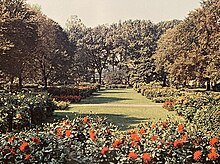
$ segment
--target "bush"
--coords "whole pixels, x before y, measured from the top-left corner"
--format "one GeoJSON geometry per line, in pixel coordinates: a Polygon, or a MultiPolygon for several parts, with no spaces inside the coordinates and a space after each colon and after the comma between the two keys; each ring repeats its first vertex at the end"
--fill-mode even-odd
{"type": "Polygon", "coordinates": [[[48,117],[52,116],[53,112],[56,108],[56,106],[50,97],[45,93],[19,92],[15,92],[17,93],[5,93],[0,95],[0,118],[1,116],[0,123],[0,132],[4,132],[9,131],[23,129],[23,128],[31,126],[33,124],[38,124],[45,120],[48,117]]]}
{"type": "Polygon", "coordinates": [[[170,121],[169,119],[163,122],[161,121],[155,123],[149,122],[140,125],[135,129],[120,133],[115,125],[106,122],[106,119],[98,117],[93,118],[91,117],[77,117],[72,120],[64,120],[49,124],[45,124],[40,128],[17,133],[2,134],[0,137],[1,141],[0,148],[2,150],[0,154],[0,161],[16,163],[218,163],[219,159],[219,153],[220,149],[218,136],[213,134],[213,136],[207,136],[191,127],[187,128],[186,125],[170,121]]]}
{"type": "Polygon", "coordinates": [[[207,132],[212,132],[219,128],[220,126],[220,95],[216,94],[208,93],[194,93],[183,97],[179,97],[175,103],[175,109],[179,115],[183,116],[186,120],[188,122],[195,125],[197,128],[202,129],[207,132]]]}

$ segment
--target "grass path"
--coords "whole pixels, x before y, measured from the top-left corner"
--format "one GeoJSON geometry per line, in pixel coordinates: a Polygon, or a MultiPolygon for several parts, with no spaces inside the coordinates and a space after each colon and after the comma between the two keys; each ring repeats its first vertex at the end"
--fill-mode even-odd
{"type": "Polygon", "coordinates": [[[175,112],[169,112],[162,108],[162,104],[157,104],[149,100],[137,93],[132,89],[111,89],[107,90],[102,90],[90,97],[82,100],[79,104],[71,104],[69,110],[58,110],[54,113],[57,118],[61,118],[67,116],[71,118],[75,117],[75,113],[83,116],[90,115],[95,115],[103,117],[107,117],[109,121],[114,123],[119,126],[120,130],[126,130],[148,120],[160,120],[158,119],[166,120],[167,116],[171,117],[175,117],[175,119],[179,119],[175,114],[175,112]]]}

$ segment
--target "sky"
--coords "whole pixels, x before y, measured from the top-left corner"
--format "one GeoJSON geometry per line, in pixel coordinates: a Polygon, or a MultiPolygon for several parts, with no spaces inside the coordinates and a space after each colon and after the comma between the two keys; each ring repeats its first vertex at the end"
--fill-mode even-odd
{"type": "Polygon", "coordinates": [[[199,8],[201,0],[27,0],[28,3],[40,5],[42,12],[52,19],[57,22],[64,28],[67,20],[71,15],[77,15],[87,27],[94,27],[101,24],[109,24],[116,23],[120,20],[122,21],[130,19],[141,19],[150,20],[155,23],[162,21],[170,20],[174,19],[178,19],[182,20],[186,17],[188,13],[196,8],[199,8]]]}

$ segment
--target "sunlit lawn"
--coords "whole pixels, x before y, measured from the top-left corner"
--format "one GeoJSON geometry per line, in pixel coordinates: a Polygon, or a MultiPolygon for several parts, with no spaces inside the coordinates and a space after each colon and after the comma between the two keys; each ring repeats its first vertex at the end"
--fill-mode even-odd
{"type": "Polygon", "coordinates": [[[62,118],[66,116],[73,118],[77,115],[81,115],[83,117],[87,115],[99,116],[108,118],[108,121],[112,122],[117,125],[118,125],[121,130],[126,130],[130,128],[148,120],[152,121],[162,119],[160,120],[164,120],[168,117],[166,116],[173,117],[176,119],[180,119],[174,112],[170,112],[162,108],[162,104],[157,104],[149,100],[137,93],[132,89],[116,89],[112,90],[103,90],[88,98],[82,100],[80,104],[116,104],[120,105],[126,104],[130,104],[130,106],[123,107],[121,106],[78,106],[72,107],[67,110],[57,110],[55,113],[55,118],[62,118]],[[133,107],[134,104],[139,105],[149,105],[149,107],[133,107]]]}
{"type": "Polygon", "coordinates": [[[147,99],[143,96],[140,94],[138,94],[131,88],[127,89],[114,89],[102,90],[90,97],[82,100],[81,103],[82,104],[100,104],[104,103],[113,104],[154,104],[154,103],[147,99]]]}

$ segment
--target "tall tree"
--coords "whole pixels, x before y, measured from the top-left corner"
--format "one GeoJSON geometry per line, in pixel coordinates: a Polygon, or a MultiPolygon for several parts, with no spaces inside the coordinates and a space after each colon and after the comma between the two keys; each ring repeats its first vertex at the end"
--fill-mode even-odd
{"type": "Polygon", "coordinates": [[[27,63],[31,62],[31,58],[32,58],[36,43],[37,37],[37,28],[33,20],[34,12],[28,7],[24,1],[20,0],[2,0],[1,3],[1,35],[3,43],[4,44],[9,42],[8,46],[3,46],[3,51],[1,48],[2,53],[0,57],[1,58],[0,63],[0,69],[4,72],[10,75],[12,79],[18,76],[19,80],[19,87],[22,88],[22,82],[25,77],[25,68],[27,63]]]}

